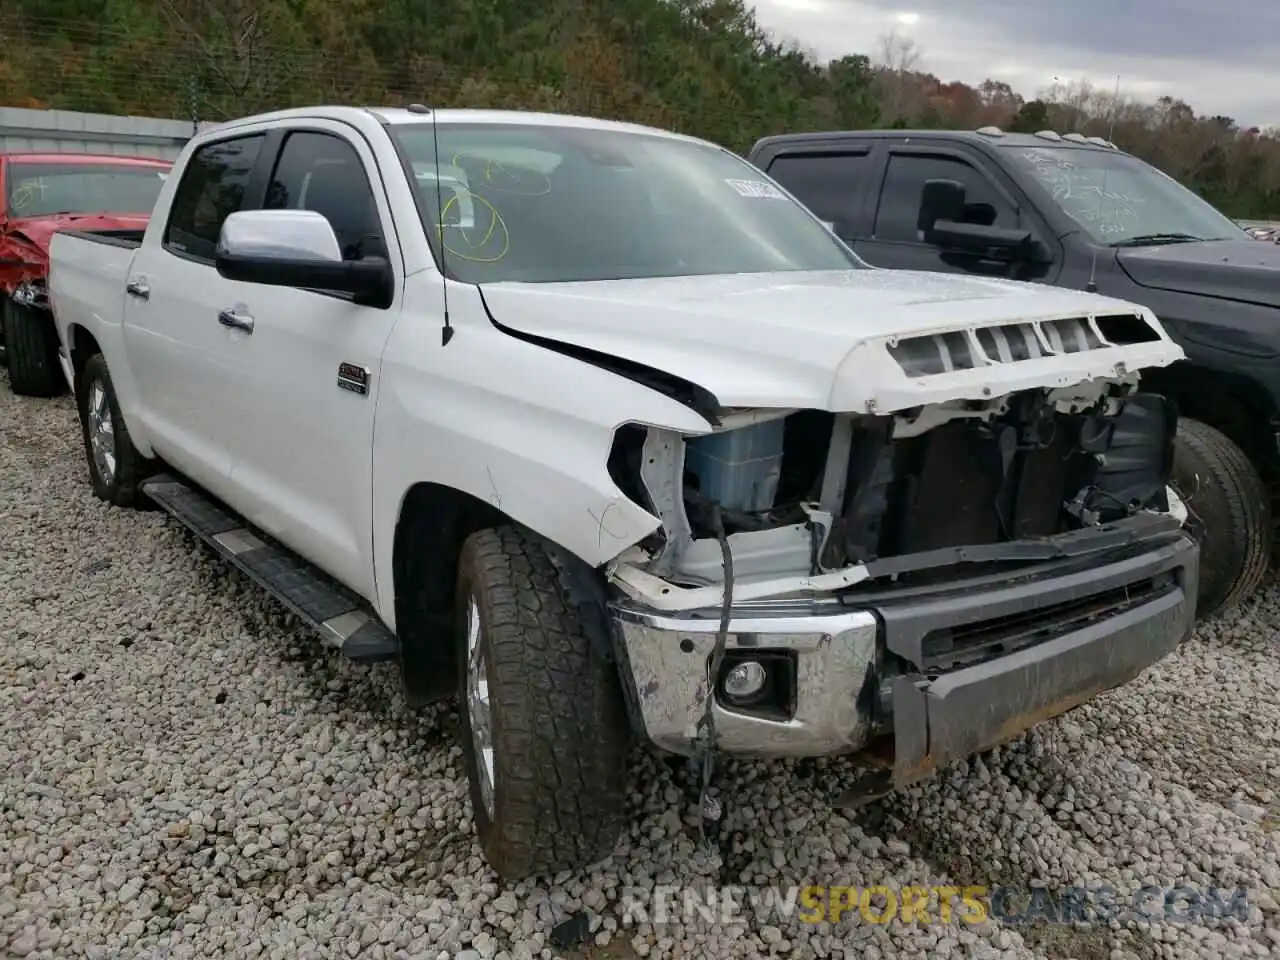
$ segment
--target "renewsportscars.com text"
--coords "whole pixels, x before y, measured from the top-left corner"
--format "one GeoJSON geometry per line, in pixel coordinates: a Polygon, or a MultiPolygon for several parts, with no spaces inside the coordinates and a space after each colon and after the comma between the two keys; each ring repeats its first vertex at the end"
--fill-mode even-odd
{"type": "Polygon", "coordinates": [[[1070,887],[1058,891],[1014,886],[954,885],[904,886],[811,885],[783,888],[732,886],[694,888],[662,885],[651,888],[626,888],[621,895],[623,924],[661,924],[697,921],[730,925],[753,919],[762,922],[908,924],[979,924],[991,920],[1003,923],[1107,923],[1111,921],[1166,922],[1210,924],[1232,918],[1247,923],[1250,905],[1245,888],[1203,890],[1183,885],[1164,887],[1150,886],[1124,891],[1109,887],[1070,887]]]}

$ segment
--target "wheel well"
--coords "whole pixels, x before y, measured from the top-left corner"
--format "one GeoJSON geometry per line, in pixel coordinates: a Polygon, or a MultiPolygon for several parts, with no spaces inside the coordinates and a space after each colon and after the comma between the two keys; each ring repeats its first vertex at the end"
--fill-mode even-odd
{"type": "Polygon", "coordinates": [[[1276,415],[1275,406],[1264,389],[1246,377],[1208,369],[1181,361],[1169,367],[1142,371],[1140,390],[1162,394],[1174,402],[1181,416],[1201,421],[1222,432],[1245,453],[1259,470],[1274,473],[1280,465],[1273,419],[1276,415]]]}
{"type": "Polygon", "coordinates": [[[75,378],[77,383],[85,365],[92,356],[102,351],[99,344],[90,332],[82,326],[74,324],[67,329],[70,341],[70,357],[75,378]]]}
{"type": "Polygon", "coordinates": [[[488,503],[450,487],[424,481],[411,488],[403,501],[393,540],[393,579],[397,633],[400,640],[406,693],[411,704],[419,705],[450,696],[456,689],[456,661],[453,641],[455,625],[454,595],[459,554],[465,538],[478,530],[510,523],[510,518],[488,503]]]}

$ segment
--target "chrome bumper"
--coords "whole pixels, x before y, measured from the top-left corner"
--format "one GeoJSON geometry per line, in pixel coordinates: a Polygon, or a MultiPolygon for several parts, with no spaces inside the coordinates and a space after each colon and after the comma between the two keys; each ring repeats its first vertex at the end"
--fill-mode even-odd
{"type": "MultiPolygon", "coordinates": [[[[818,756],[861,749],[870,731],[870,701],[875,695],[877,620],[871,612],[835,607],[826,611],[801,605],[760,603],[735,609],[730,621],[726,652],[766,650],[789,658],[794,678],[795,713],[787,718],[761,716],[733,709],[717,698],[712,705],[717,749],[744,757],[818,756]],[[861,701],[856,694],[865,688],[868,692],[861,701]]],[[[659,749],[692,756],[709,693],[708,666],[718,635],[720,614],[716,609],[676,615],[647,612],[636,606],[619,604],[613,608],[624,662],[624,688],[631,696],[632,713],[642,734],[659,749]]]]}
{"type": "MultiPolygon", "coordinates": [[[[995,745],[1131,679],[1175,648],[1193,630],[1199,553],[1190,537],[1181,534],[1114,559],[1042,564],[1023,577],[987,576],[936,588],[886,592],[853,609],[832,599],[803,602],[758,601],[732,609],[725,655],[787,664],[790,713],[734,708],[717,687],[712,704],[717,750],[735,756],[765,758],[822,756],[858,752],[883,733],[894,735],[894,779],[905,784],[945,763],[995,745]],[[1011,617],[1026,640],[1015,652],[945,667],[935,666],[924,641],[939,630],[964,628],[970,638],[1010,630],[1011,617]],[[1103,610],[1091,603],[1145,584],[1149,591],[1103,610]]],[[[659,613],[622,600],[612,606],[623,685],[636,732],[662,751],[693,756],[712,685],[708,667],[719,629],[720,611],[708,609],[685,614],[659,613]]]]}

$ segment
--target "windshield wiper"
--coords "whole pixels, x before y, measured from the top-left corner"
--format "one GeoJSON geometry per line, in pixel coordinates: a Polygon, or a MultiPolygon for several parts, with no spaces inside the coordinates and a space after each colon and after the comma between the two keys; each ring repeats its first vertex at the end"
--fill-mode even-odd
{"type": "Polygon", "coordinates": [[[1113,247],[1120,247],[1153,245],[1165,243],[1192,242],[1201,242],[1204,238],[1184,233],[1170,232],[1172,233],[1155,233],[1135,236],[1109,244],[1113,247]]]}

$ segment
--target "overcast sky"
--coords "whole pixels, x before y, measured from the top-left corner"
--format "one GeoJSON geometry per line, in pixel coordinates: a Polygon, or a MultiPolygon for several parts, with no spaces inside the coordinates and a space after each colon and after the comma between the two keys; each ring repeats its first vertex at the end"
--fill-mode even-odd
{"type": "Polygon", "coordinates": [[[825,60],[856,52],[875,56],[878,38],[896,29],[900,36],[913,38],[921,56],[919,67],[943,79],[976,84],[988,77],[1004,81],[1029,100],[1058,77],[1062,81],[1087,79],[1108,90],[1113,89],[1119,72],[1121,94],[1148,101],[1166,94],[1184,99],[1200,114],[1227,114],[1245,126],[1280,124],[1280,3],[1275,0],[755,0],[760,25],[793,39],[825,60]]]}

